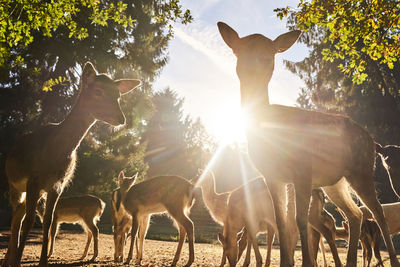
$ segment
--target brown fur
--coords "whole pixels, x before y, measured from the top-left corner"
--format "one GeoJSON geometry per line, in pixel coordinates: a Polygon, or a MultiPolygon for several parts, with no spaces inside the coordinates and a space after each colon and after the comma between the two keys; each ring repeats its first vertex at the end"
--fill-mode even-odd
{"type": "Polygon", "coordinates": [[[194,231],[192,221],[189,219],[188,214],[193,203],[194,191],[194,181],[193,183],[179,176],[158,176],[133,185],[133,181],[125,181],[129,179],[120,179],[120,187],[122,199],[122,203],[125,209],[132,218],[131,243],[127,260],[128,264],[131,261],[133,253],[133,248],[138,230],[139,228],[138,243],[138,252],[136,256],[136,262],[140,264],[143,253],[143,245],[151,214],[166,212],[175,220],[179,227],[179,243],[172,265],[174,266],[178,262],[183,243],[187,233],[189,242],[189,259],[185,266],[190,266],[194,260],[194,231]]]}
{"type": "Polygon", "coordinates": [[[290,225],[285,224],[284,202],[282,198],[285,184],[293,182],[296,192],[296,218],[301,238],[303,267],[313,266],[308,243],[308,211],[312,188],[322,187],[332,201],[345,212],[350,224],[350,238],[347,259],[347,266],[356,266],[357,258],[357,245],[360,233],[362,214],[350,197],[347,186],[351,186],[365,204],[371,209],[382,231],[389,252],[392,265],[399,266],[382,209],[376,197],[373,176],[375,160],[375,145],[370,135],[361,127],[347,117],[306,110],[300,108],[269,104],[268,85],[273,73],[275,54],[287,50],[299,37],[300,31],[293,31],[283,34],[272,40],[260,34],[255,34],[240,38],[236,32],[225,23],[219,22],[218,27],[225,42],[231,47],[237,58],[236,71],[240,81],[241,99],[242,108],[248,113],[250,120],[247,130],[248,148],[249,154],[256,167],[267,180],[272,196],[281,243],[281,266],[290,266],[293,261],[289,253],[288,236],[290,225]]]}
{"type": "Polygon", "coordinates": [[[11,229],[11,236],[7,253],[2,265],[19,266],[27,236],[32,226],[37,202],[43,193],[47,193],[46,209],[43,226],[43,242],[39,266],[47,265],[48,235],[52,220],[54,208],[62,191],[73,175],[76,163],[76,154],[80,143],[96,120],[102,120],[113,125],[125,124],[125,118],[118,103],[121,93],[125,93],[141,83],[136,80],[121,80],[115,81],[104,74],[98,74],[91,63],[87,63],[83,69],[80,92],[76,102],[71,111],[61,123],[48,125],[30,134],[21,137],[7,156],[6,169],[10,191],[10,202],[13,208],[13,215],[11,229]],[[26,191],[26,199],[23,197],[26,191]],[[20,237],[20,227],[22,231],[20,237]]]}
{"type": "MultiPolygon", "coordinates": [[[[98,254],[98,238],[99,232],[97,224],[105,208],[105,203],[98,197],[90,195],[82,195],[84,196],[68,197],[64,197],[60,198],[54,212],[53,222],[50,231],[50,250],[47,257],[51,257],[53,251],[55,239],[57,234],[59,225],[62,223],[78,223],[82,225],[88,236],[86,245],[81,259],[83,260],[87,255],[92,238],[94,239],[94,254],[90,261],[95,261],[98,254]]],[[[38,205],[37,212],[42,222],[45,209],[44,205],[38,205]]]]}

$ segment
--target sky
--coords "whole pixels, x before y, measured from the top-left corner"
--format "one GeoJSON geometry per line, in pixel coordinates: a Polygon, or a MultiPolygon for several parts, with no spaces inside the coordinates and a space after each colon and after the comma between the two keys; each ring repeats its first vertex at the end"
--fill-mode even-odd
{"type": "MultiPolygon", "coordinates": [[[[154,85],[155,90],[161,90],[168,87],[185,99],[183,110],[184,114],[195,118],[200,117],[208,132],[218,141],[226,142],[245,141],[244,133],[242,129],[243,121],[240,110],[240,102],[239,81],[235,73],[236,60],[231,50],[223,41],[218,31],[216,23],[222,21],[228,24],[238,32],[240,37],[255,33],[260,33],[272,39],[287,31],[285,20],[279,20],[272,9],[288,6],[297,7],[297,1],[269,0],[262,1],[256,0],[180,0],[184,9],[190,9],[194,18],[193,22],[187,25],[175,24],[175,37],[169,43],[169,61],[160,74],[154,85]]],[[[304,85],[302,81],[284,67],[283,60],[300,61],[307,55],[307,47],[297,42],[293,47],[281,54],[277,54],[275,61],[275,70],[269,85],[270,102],[273,103],[293,106],[298,96],[300,88],[304,85]]]]}

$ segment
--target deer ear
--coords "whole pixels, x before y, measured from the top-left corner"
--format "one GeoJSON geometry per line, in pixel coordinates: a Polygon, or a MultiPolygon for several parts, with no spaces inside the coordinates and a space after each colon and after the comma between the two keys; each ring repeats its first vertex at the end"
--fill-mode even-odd
{"type": "Polygon", "coordinates": [[[291,47],[297,40],[299,37],[301,33],[302,32],[298,30],[294,30],[283,34],[279,36],[273,41],[275,50],[275,53],[280,53],[285,51],[291,47]]]}
{"type": "Polygon", "coordinates": [[[218,234],[218,241],[222,244],[226,243],[225,242],[225,239],[222,233],[220,231],[218,234]]]}
{"type": "Polygon", "coordinates": [[[123,181],[124,177],[124,173],[122,170],[119,174],[118,181],[119,179],[119,184],[121,185],[123,181]]]}
{"type": "Polygon", "coordinates": [[[90,62],[86,62],[83,68],[82,75],[82,82],[85,83],[93,81],[97,74],[97,72],[92,63],[90,62]]]}
{"type": "Polygon", "coordinates": [[[238,43],[240,39],[237,32],[232,28],[230,26],[223,22],[218,22],[217,25],[220,33],[223,39],[228,46],[234,50],[237,48],[238,44],[238,43]]]}
{"type": "Polygon", "coordinates": [[[132,186],[136,181],[138,176],[138,172],[134,175],[136,176],[133,176],[130,180],[130,186],[132,186]]]}
{"type": "Polygon", "coordinates": [[[116,80],[115,82],[117,86],[117,88],[120,92],[123,95],[129,92],[141,84],[141,81],[136,79],[122,79],[120,80],[116,80]]]}

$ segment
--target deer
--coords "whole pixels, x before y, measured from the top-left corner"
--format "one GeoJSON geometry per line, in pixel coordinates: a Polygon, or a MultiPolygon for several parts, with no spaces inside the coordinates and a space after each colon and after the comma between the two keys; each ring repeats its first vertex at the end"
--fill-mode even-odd
{"type": "MultiPolygon", "coordinates": [[[[224,221],[227,215],[228,203],[228,198],[231,192],[217,193],[216,191],[215,178],[214,174],[210,169],[206,172],[202,172],[203,177],[198,183],[202,190],[202,194],[204,203],[214,221],[220,225],[224,227],[224,221]]],[[[248,244],[247,231],[244,227],[242,232],[238,236],[238,241],[239,247],[238,258],[239,260],[244,250],[248,244]]],[[[274,235],[273,229],[270,228],[267,232],[267,244],[272,244],[273,239],[274,235]]],[[[221,260],[220,267],[224,266],[226,263],[226,253],[223,246],[223,254],[221,260]]],[[[268,259],[266,260],[270,259],[270,253],[268,259]]],[[[219,241],[220,239],[218,235],[219,241]]]]}
{"type": "Polygon", "coordinates": [[[199,177],[191,181],[179,176],[168,175],[164,176],[157,176],[135,184],[135,177],[131,178],[122,176],[119,176],[119,183],[121,195],[121,202],[124,208],[132,219],[131,240],[130,247],[126,263],[130,264],[133,254],[133,249],[136,238],[138,234],[136,264],[140,264],[143,256],[143,249],[145,236],[147,232],[150,217],[152,214],[168,212],[178,226],[179,236],[179,241],[175,255],[173,260],[171,266],[175,266],[179,260],[183,244],[187,234],[189,245],[189,258],[185,266],[190,266],[194,261],[194,227],[192,222],[188,215],[198,193],[195,187],[195,183],[199,177]]]}
{"type": "MultiPolygon", "coordinates": [[[[363,267],[369,267],[371,263],[372,255],[372,249],[374,252],[375,257],[378,263],[374,266],[383,266],[383,262],[380,253],[381,236],[379,227],[374,220],[367,219],[363,221],[361,229],[360,239],[362,247],[363,255],[363,267]]],[[[348,235],[349,227],[346,221],[342,221],[342,228],[337,228],[337,235],[336,233],[338,239],[348,240],[348,235]]]]}
{"type": "Polygon", "coordinates": [[[294,184],[296,195],[296,221],[300,234],[302,253],[302,266],[313,266],[315,262],[311,259],[308,241],[308,211],[312,189],[321,187],[328,196],[346,215],[349,220],[349,243],[346,266],[357,266],[357,245],[360,234],[362,213],[352,199],[348,190],[349,185],[372,212],[380,228],[388,250],[392,267],[399,265],[382,208],[377,198],[373,178],[375,159],[375,143],[368,132],[349,118],[345,116],[269,103],[268,85],[273,73],[275,54],[284,52],[294,44],[302,32],[298,30],[290,31],[272,40],[261,34],[253,34],[242,37],[226,23],[218,22],[218,28],[224,42],[231,48],[237,59],[236,72],[240,82],[241,106],[248,118],[246,129],[249,156],[257,169],[266,179],[272,197],[280,239],[280,266],[291,266],[294,260],[289,256],[288,235],[292,225],[286,223],[284,204],[285,185],[289,183],[294,184]]]}
{"type": "MultiPolygon", "coordinates": [[[[98,255],[98,239],[99,231],[97,224],[105,208],[105,203],[98,197],[91,195],[82,195],[84,196],[65,197],[61,197],[57,203],[54,213],[53,220],[50,231],[50,250],[48,254],[49,259],[53,253],[54,244],[60,223],[77,223],[81,225],[87,234],[87,241],[81,260],[85,259],[88,253],[88,250],[93,237],[94,243],[94,254],[90,261],[95,261],[98,255]]],[[[44,202],[43,205],[38,205],[37,209],[37,213],[41,221],[43,221],[45,210],[44,202]]]]}
{"type": "Polygon", "coordinates": [[[386,171],[393,190],[399,199],[400,197],[400,167],[396,167],[400,165],[400,146],[394,145],[389,145],[383,146],[378,143],[375,143],[376,147],[376,151],[382,160],[382,164],[386,171]]]}
{"type": "MultiPolygon", "coordinates": [[[[112,202],[112,210],[111,214],[113,227],[112,225],[114,244],[114,262],[122,262],[124,258],[124,247],[127,239],[130,235],[130,233],[132,226],[132,218],[121,204],[121,195],[120,188],[116,188],[112,193],[111,204],[112,202]]],[[[118,181],[125,178],[133,183],[137,180],[137,176],[131,177],[126,178],[124,173],[125,172],[121,171],[118,177],[118,181]]],[[[143,233],[139,232],[139,236],[143,236],[143,233]]],[[[136,241],[136,248],[138,245],[136,241]]]]}
{"type": "Polygon", "coordinates": [[[33,224],[37,202],[42,195],[46,194],[46,207],[43,218],[43,240],[39,265],[47,267],[47,257],[49,237],[49,233],[53,220],[54,209],[62,192],[73,176],[77,160],[77,151],[81,142],[95,122],[99,120],[114,126],[125,125],[125,118],[119,103],[121,96],[129,92],[140,84],[140,80],[130,79],[115,80],[104,74],[98,74],[93,65],[89,62],[83,66],[79,95],[69,113],[62,122],[47,125],[31,133],[22,136],[11,149],[7,156],[5,168],[8,179],[10,200],[13,211],[11,226],[11,235],[6,256],[1,265],[6,266],[19,266],[27,238],[33,224]]]}

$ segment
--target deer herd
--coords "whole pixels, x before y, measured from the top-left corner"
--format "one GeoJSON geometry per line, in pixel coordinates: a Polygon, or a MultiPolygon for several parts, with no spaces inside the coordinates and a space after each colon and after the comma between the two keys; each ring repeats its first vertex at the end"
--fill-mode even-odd
{"type": "MultiPolygon", "coordinates": [[[[363,251],[363,266],[370,266],[373,250],[379,265],[384,266],[379,249],[382,236],[389,254],[391,266],[400,266],[390,235],[400,233],[400,203],[386,204],[381,205],[378,201],[373,180],[376,154],[380,156],[396,194],[400,195],[400,148],[396,146],[383,147],[375,142],[367,131],[347,117],[269,103],[268,84],[273,74],[275,54],[287,51],[300,37],[301,31],[290,31],[272,40],[260,34],[239,37],[238,33],[225,23],[219,22],[218,29],[225,43],[231,48],[237,59],[236,71],[240,81],[241,107],[250,116],[246,131],[249,155],[260,175],[230,192],[216,193],[214,174],[208,168],[192,181],[173,175],[158,176],[136,183],[137,176],[126,177],[122,171],[118,177],[119,188],[113,191],[111,198],[115,261],[130,263],[136,246],[135,264],[141,264],[145,240],[151,214],[167,212],[177,225],[179,233],[179,242],[171,265],[175,266],[179,260],[183,244],[187,235],[189,246],[189,254],[186,266],[191,266],[195,261],[194,236],[194,224],[188,215],[195,199],[202,199],[214,220],[223,227],[223,232],[217,235],[223,250],[220,266],[224,266],[227,258],[230,266],[235,266],[246,249],[244,266],[249,266],[252,247],[255,254],[256,266],[262,266],[263,258],[259,250],[257,239],[259,233],[267,232],[267,253],[264,266],[270,266],[272,243],[276,235],[280,248],[280,266],[295,266],[294,255],[299,235],[301,242],[302,266],[317,266],[318,247],[322,250],[325,267],[327,265],[322,237],[327,241],[336,266],[342,266],[335,240],[344,238],[348,243],[346,266],[357,266],[357,243],[361,240],[363,251]],[[337,227],[334,217],[325,209],[326,198],[334,203],[345,219],[341,227],[337,227]],[[124,257],[124,247],[130,236],[129,255],[124,257]],[[352,191],[365,206],[358,207],[354,201],[352,191]]],[[[39,265],[46,266],[52,253],[59,224],[63,222],[81,224],[87,232],[87,242],[81,259],[86,258],[92,238],[94,245],[93,262],[98,255],[98,243],[99,231],[96,225],[104,210],[106,204],[97,197],[89,195],[74,197],[60,197],[65,187],[71,181],[75,170],[77,150],[82,140],[98,119],[116,127],[125,124],[125,117],[119,105],[119,98],[141,84],[139,80],[129,79],[114,80],[104,74],[98,74],[91,63],[86,63],[83,68],[79,95],[71,111],[62,122],[46,126],[35,132],[22,136],[9,152],[6,163],[10,200],[13,212],[9,245],[1,266],[19,266],[28,235],[33,225],[37,213],[43,224],[43,239],[39,265]]]]}

